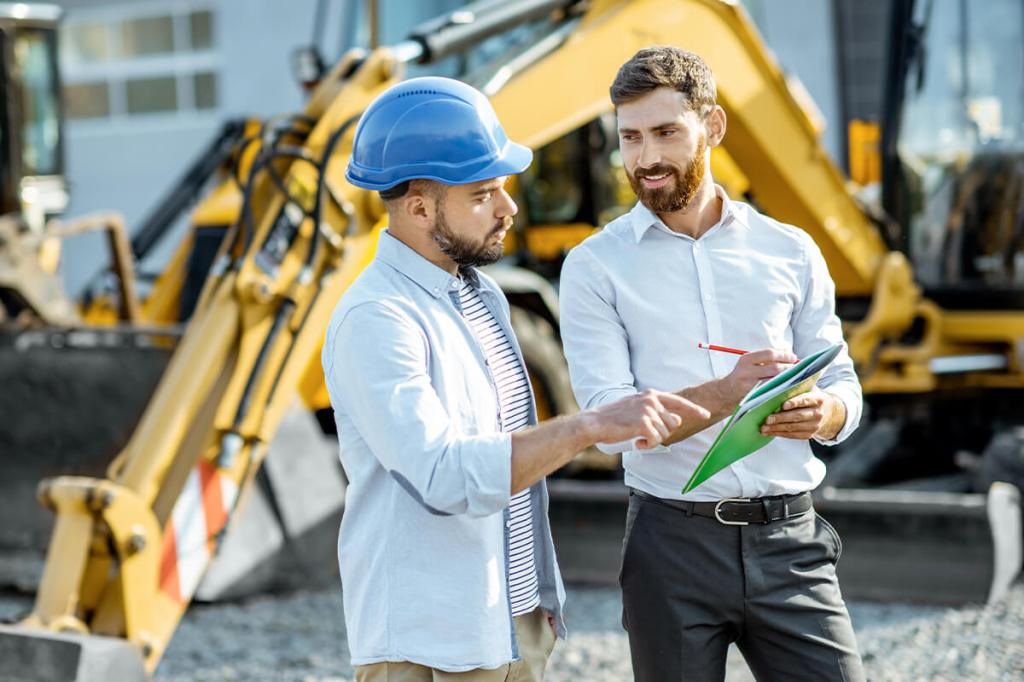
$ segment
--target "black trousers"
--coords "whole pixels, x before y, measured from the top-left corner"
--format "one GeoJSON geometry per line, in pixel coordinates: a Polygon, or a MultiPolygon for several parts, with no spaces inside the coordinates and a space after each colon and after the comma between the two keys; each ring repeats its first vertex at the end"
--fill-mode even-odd
{"type": "Polygon", "coordinates": [[[841,552],[841,541],[833,528],[812,510],[800,516],[763,525],[729,526],[630,494],[620,582],[623,592],[623,624],[628,632],[635,679],[642,682],[723,681],[728,646],[735,641],[757,680],[863,681],[864,675],[850,619],[835,576],[835,565],[841,552]]]}

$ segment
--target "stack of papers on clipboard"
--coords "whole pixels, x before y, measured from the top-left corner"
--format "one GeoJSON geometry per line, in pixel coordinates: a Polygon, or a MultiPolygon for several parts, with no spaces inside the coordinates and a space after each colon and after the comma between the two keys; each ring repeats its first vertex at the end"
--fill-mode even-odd
{"type": "Polygon", "coordinates": [[[754,387],[740,402],[682,490],[684,494],[691,491],[712,476],[745,456],[757,451],[774,438],[760,434],[760,429],[767,417],[778,410],[791,397],[811,390],[823,372],[841,351],[843,344],[834,344],[803,359],[784,372],[754,387]]]}

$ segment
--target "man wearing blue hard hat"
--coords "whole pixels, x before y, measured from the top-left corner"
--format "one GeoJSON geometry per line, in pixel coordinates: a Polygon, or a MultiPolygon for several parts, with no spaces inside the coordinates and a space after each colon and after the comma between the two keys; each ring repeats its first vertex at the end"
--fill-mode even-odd
{"type": "Polygon", "coordinates": [[[352,184],[382,194],[390,223],[381,237],[376,258],[342,297],[328,328],[322,359],[337,424],[342,460],[350,481],[339,541],[339,556],[349,645],[357,680],[540,680],[557,636],[565,636],[562,614],[564,595],[546,513],[548,500],[544,477],[593,444],[636,438],[653,447],[684,421],[706,419],[707,411],[677,396],[652,391],[539,425],[525,366],[509,320],[508,302],[496,284],[476,267],[498,260],[517,207],[505,189],[506,178],[529,167],[531,150],[508,140],[487,98],[455,79],[415,78],[388,89],[366,110],[357,129],[347,177],[352,184]]]}

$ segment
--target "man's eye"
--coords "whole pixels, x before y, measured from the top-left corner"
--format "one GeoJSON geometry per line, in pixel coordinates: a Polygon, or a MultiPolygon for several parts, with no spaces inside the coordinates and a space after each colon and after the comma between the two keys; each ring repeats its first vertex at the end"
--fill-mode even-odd
{"type": "Polygon", "coordinates": [[[665,130],[661,131],[661,136],[665,137],[674,135],[676,131],[674,130],[665,130]]]}

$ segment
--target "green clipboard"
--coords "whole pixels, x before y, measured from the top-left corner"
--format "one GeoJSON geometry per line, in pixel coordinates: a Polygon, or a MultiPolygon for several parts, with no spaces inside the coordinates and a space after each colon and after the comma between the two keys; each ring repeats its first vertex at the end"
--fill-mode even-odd
{"type": "Polygon", "coordinates": [[[811,390],[826,367],[832,362],[842,349],[842,344],[834,344],[803,359],[786,371],[755,387],[742,399],[695,470],[682,490],[683,495],[691,491],[715,474],[742,458],[760,449],[775,437],[760,434],[760,429],[767,417],[778,410],[791,397],[811,390]]]}

